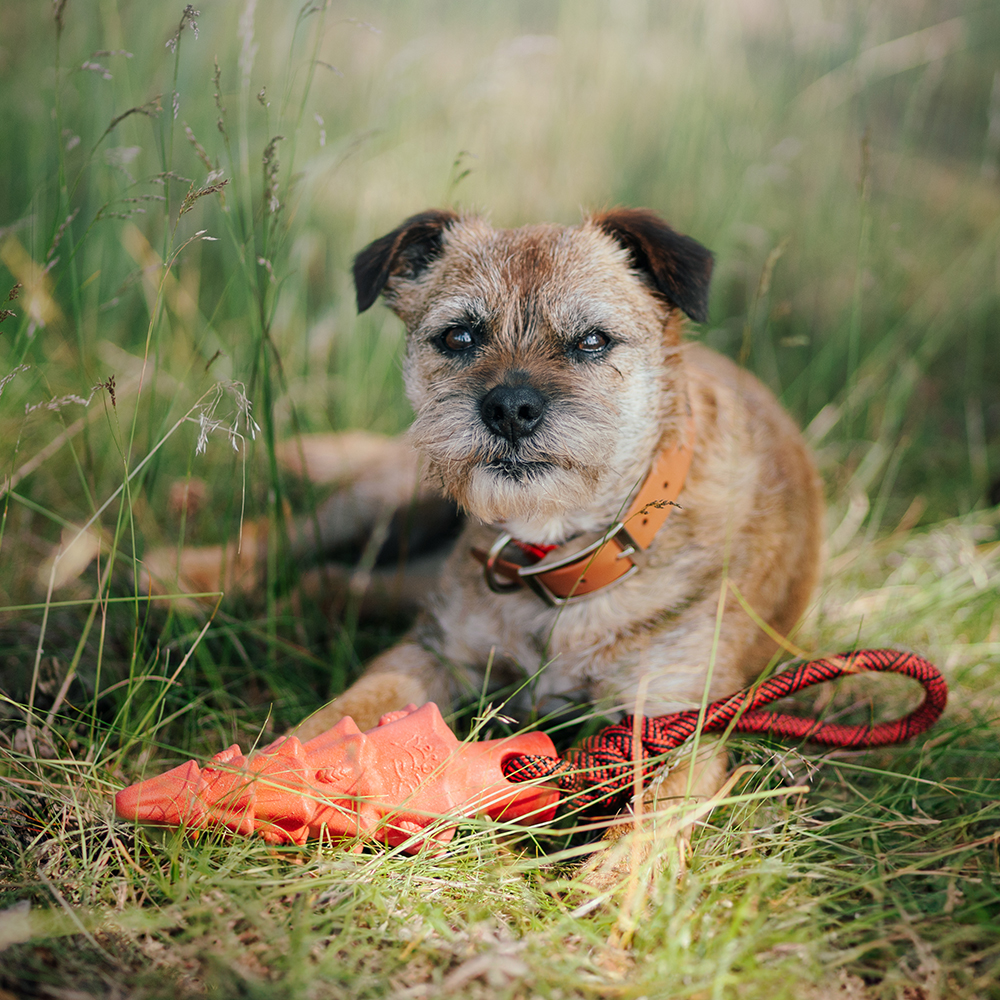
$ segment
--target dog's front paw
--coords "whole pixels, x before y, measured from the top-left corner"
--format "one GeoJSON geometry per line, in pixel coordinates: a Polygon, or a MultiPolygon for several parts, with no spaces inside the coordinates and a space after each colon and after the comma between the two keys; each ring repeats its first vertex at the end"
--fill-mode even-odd
{"type": "Polygon", "coordinates": [[[616,894],[641,880],[651,884],[667,870],[683,871],[690,852],[690,831],[692,824],[683,819],[653,820],[647,817],[615,825],[608,830],[594,854],[580,869],[577,881],[588,889],[600,893],[616,894]]]}
{"type": "Polygon", "coordinates": [[[690,854],[691,835],[696,823],[704,819],[729,791],[742,772],[737,773],[726,780],[726,752],[720,741],[710,738],[704,740],[693,775],[690,763],[685,763],[669,771],[663,771],[649,783],[639,804],[634,804],[631,816],[609,828],[595,854],[581,869],[580,880],[586,887],[599,892],[612,892],[637,880],[654,881],[664,871],[670,869],[683,872],[690,854]]]}

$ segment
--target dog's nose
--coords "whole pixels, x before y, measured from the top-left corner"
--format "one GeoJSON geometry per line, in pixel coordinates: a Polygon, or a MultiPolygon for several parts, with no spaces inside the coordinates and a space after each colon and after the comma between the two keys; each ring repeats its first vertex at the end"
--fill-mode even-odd
{"type": "Polygon", "coordinates": [[[501,384],[493,388],[483,399],[480,409],[482,420],[491,431],[513,443],[533,433],[540,422],[548,404],[542,393],[529,385],[509,385],[501,384]]]}

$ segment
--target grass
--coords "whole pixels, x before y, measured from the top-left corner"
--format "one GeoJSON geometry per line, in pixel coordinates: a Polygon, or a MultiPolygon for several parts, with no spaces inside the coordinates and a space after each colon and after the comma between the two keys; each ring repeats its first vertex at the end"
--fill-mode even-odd
{"type": "MultiPolygon", "coordinates": [[[[0,997],[87,995],[621,997],[997,997],[1000,968],[995,718],[1000,690],[1000,552],[995,490],[1000,468],[1000,354],[996,353],[1000,145],[999,16],[993,3],[655,4],[593,2],[241,4],[190,13],[146,4],[6,1],[0,14],[0,299],[0,399],[0,967],[0,997]],[[113,821],[109,793],[143,772],[282,730],[342,687],[398,630],[286,595],[275,540],[262,608],[227,598],[207,617],[176,598],[142,601],[132,580],[153,545],[230,540],[248,518],[281,523],[321,500],[279,468],[275,444],[296,432],[361,427],[394,433],[409,421],[398,375],[399,325],[380,308],[356,318],[347,269],[353,252],[415,210],[445,204],[489,211],[498,224],[578,219],[580,209],[620,203],[651,206],[714,249],[718,260],[709,323],[691,333],[754,369],[806,428],[829,486],[831,551],[827,577],[804,636],[815,649],[896,644],[920,650],[944,669],[953,690],[946,720],[911,747],[819,758],[767,744],[733,741],[733,757],[759,766],[697,832],[686,869],[635,882],[620,905],[596,905],[574,876],[579,840],[468,825],[445,858],[270,849],[256,842],[156,838],[113,821]],[[808,778],[809,796],[786,792],[808,778]]],[[[904,703],[911,693],[881,682],[839,691],[833,704],[904,703]]]]}

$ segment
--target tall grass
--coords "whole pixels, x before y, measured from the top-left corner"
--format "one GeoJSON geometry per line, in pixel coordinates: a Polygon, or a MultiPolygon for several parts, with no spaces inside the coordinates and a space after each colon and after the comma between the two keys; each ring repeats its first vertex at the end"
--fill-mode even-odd
{"type": "MultiPolygon", "coordinates": [[[[570,2],[237,4],[208,7],[6,0],[0,14],[0,300],[0,402],[0,950],[0,987],[25,996],[82,993],[356,996],[942,997],[998,995],[995,733],[1000,633],[997,521],[989,491],[1000,476],[1000,354],[997,350],[1000,189],[1000,15],[991,3],[570,2]],[[798,753],[746,743],[735,752],[763,767],[697,834],[690,863],[639,888],[620,905],[596,905],[574,878],[577,843],[470,826],[446,859],[267,850],[257,844],[151,838],[112,822],[109,792],[143,771],[283,729],[341,687],[395,632],[285,594],[281,544],[288,510],[309,511],[321,499],[281,470],[275,445],[295,432],[360,427],[395,433],[409,421],[398,372],[400,326],[380,308],[356,317],[348,269],[354,251],[416,210],[442,203],[489,213],[497,224],[578,220],[581,211],[616,204],[649,205],[716,251],[711,321],[691,334],[739,359],[771,385],[806,428],[830,487],[831,569],[807,633],[817,648],[890,642],[921,649],[945,668],[954,692],[948,720],[918,748],[836,757],[819,772],[798,753]],[[220,598],[207,616],[179,597],[146,602],[134,582],[150,547],[231,540],[253,518],[271,523],[263,609],[220,598]],[[816,789],[807,799],[776,794],[806,774],[816,789]]],[[[881,686],[838,697],[895,701],[881,686]]]]}

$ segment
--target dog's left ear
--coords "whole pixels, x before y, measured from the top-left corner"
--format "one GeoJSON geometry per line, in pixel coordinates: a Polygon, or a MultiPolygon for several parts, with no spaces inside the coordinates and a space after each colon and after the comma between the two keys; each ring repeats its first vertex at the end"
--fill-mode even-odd
{"type": "Polygon", "coordinates": [[[356,255],[353,266],[358,311],[363,312],[373,305],[392,275],[414,277],[441,253],[443,231],[459,218],[453,211],[432,209],[412,216],[391,232],[373,242],[356,255]]]}
{"type": "Polygon", "coordinates": [[[704,322],[708,319],[708,291],[714,259],[710,251],[693,239],[677,232],[650,210],[619,208],[594,216],[590,221],[630,252],[635,268],[649,275],[655,288],[671,305],[679,308],[695,321],[704,322]]]}

